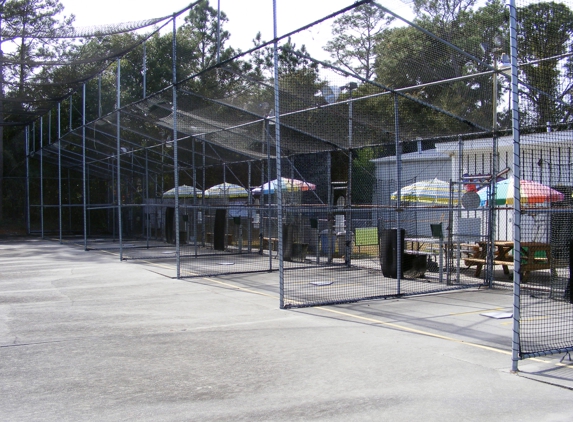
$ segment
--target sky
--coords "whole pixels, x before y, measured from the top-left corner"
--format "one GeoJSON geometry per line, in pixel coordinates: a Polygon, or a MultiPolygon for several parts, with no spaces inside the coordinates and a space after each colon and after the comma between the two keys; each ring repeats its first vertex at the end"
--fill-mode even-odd
{"type": "MultiPolygon", "coordinates": [[[[186,8],[196,0],[99,0],[95,1],[75,0],[59,0],[64,6],[64,15],[75,14],[75,27],[86,27],[98,25],[106,25],[169,16],[186,8]]],[[[260,30],[263,42],[273,39],[273,0],[209,0],[211,7],[217,9],[218,3],[228,19],[223,28],[231,33],[231,40],[225,45],[245,51],[253,47],[252,41],[260,30]]],[[[353,4],[355,0],[275,0],[277,8],[277,31],[279,36],[286,34],[353,4]]],[[[322,49],[331,38],[331,22],[335,19],[331,19],[324,23],[316,26],[292,38],[293,43],[298,47],[304,44],[309,54],[316,59],[325,61],[332,58],[322,49]]],[[[378,0],[378,3],[407,19],[413,19],[409,0],[378,0]]],[[[342,86],[349,81],[332,71],[323,70],[320,75],[332,85],[342,86]]],[[[185,12],[176,25],[181,25],[189,12],[185,12]]],[[[173,26],[169,24],[166,30],[171,31],[173,26]]]]}
{"type": "MultiPolygon", "coordinates": [[[[95,1],[75,0],[60,0],[64,6],[66,15],[73,14],[77,17],[74,24],[78,27],[134,21],[170,15],[187,7],[193,1],[171,0],[99,0],[95,1]]],[[[230,46],[246,50],[253,46],[251,41],[259,30],[264,41],[273,38],[273,0],[210,0],[210,6],[216,9],[219,1],[221,9],[227,16],[229,20],[224,26],[231,34],[230,46]]],[[[353,4],[355,0],[275,0],[277,7],[277,30],[279,35],[285,34],[336,11],[353,4]]],[[[309,32],[306,36],[313,39],[302,40],[308,47],[311,43],[322,48],[330,38],[330,31],[325,24],[319,29],[309,32]]],[[[380,0],[379,3],[400,14],[410,13],[410,8],[406,4],[409,0],[380,0]]]]}

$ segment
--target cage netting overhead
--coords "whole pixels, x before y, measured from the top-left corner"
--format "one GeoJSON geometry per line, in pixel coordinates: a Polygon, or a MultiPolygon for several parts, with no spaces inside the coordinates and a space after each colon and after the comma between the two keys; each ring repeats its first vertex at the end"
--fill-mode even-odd
{"type": "MultiPolygon", "coordinates": [[[[117,152],[117,136],[121,137],[122,157],[136,165],[145,154],[147,165],[169,169],[175,157],[164,154],[178,140],[178,165],[185,169],[276,157],[278,140],[282,156],[395,144],[397,138],[407,147],[408,141],[441,139],[453,136],[489,133],[510,128],[508,76],[503,71],[510,45],[504,4],[496,0],[478,8],[471,2],[461,2],[466,9],[448,11],[445,2],[440,10],[426,9],[413,21],[400,16],[389,2],[349,2],[348,7],[276,39],[278,69],[274,72],[274,42],[259,40],[248,52],[224,46],[233,39],[224,31],[219,45],[212,27],[202,27],[190,16],[205,2],[196,2],[171,17],[156,18],[143,22],[81,30],[60,30],[48,35],[79,41],[57,60],[30,76],[24,89],[9,86],[3,103],[4,125],[38,122],[38,115],[47,119],[55,141],[56,115],[60,120],[63,161],[66,166],[81,166],[81,139],[87,139],[87,156],[95,174],[109,175],[109,167],[117,152]],[[327,45],[313,45],[314,37],[352,20],[361,23],[342,37],[335,35],[327,45]],[[372,41],[372,47],[364,52],[351,50],[365,39],[372,41]],[[371,24],[371,34],[351,31],[371,24]],[[280,117],[280,139],[276,140],[275,120],[280,117]],[[278,103],[275,97],[274,75],[278,75],[278,103]],[[178,25],[175,40],[171,34],[171,21],[178,25]]],[[[48,158],[57,144],[43,143],[48,158]]],[[[6,66],[22,64],[7,57],[6,66]]]]}

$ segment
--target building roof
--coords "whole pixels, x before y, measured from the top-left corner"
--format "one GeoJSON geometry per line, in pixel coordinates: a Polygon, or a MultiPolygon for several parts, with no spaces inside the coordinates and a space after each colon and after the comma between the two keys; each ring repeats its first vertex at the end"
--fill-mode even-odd
{"type": "MultiPolygon", "coordinates": [[[[569,130],[565,131],[543,132],[539,133],[521,134],[520,139],[520,144],[522,147],[545,146],[573,146],[573,131],[569,130]]],[[[491,150],[493,141],[491,137],[463,141],[463,147],[464,151],[476,151],[491,150]]],[[[459,141],[436,144],[436,149],[439,153],[448,155],[451,154],[456,155],[459,149],[459,141]]],[[[513,136],[504,136],[498,138],[498,149],[511,149],[513,146],[513,136]]]]}
{"type": "MultiPolygon", "coordinates": [[[[441,152],[436,149],[431,149],[429,150],[419,151],[415,152],[402,154],[401,159],[403,161],[423,161],[446,160],[450,159],[447,153],[441,152]]],[[[391,155],[393,156],[384,157],[371,160],[372,162],[377,163],[394,163],[396,160],[396,155],[391,155]]]]}

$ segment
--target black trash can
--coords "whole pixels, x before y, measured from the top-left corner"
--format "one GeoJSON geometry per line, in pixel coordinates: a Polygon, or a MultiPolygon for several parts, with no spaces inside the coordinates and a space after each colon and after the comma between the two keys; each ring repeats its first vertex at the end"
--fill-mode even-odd
{"type": "MultiPolygon", "coordinates": [[[[397,229],[384,229],[379,231],[379,254],[382,273],[385,277],[396,278],[398,277],[398,254],[399,252],[403,263],[404,253],[404,248],[405,230],[400,228],[400,235],[401,239],[400,246],[400,251],[398,251],[397,238],[397,229]]],[[[402,268],[400,268],[400,277],[403,276],[402,268]]]]}

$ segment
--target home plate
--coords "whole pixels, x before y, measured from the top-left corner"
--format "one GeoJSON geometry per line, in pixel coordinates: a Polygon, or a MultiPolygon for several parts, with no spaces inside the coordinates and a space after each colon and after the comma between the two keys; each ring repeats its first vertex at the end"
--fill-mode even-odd
{"type": "Polygon", "coordinates": [[[499,319],[511,318],[513,316],[512,312],[489,312],[485,313],[480,313],[480,315],[492,318],[499,319]]]}
{"type": "Polygon", "coordinates": [[[323,286],[330,285],[334,282],[330,281],[327,281],[323,282],[310,282],[310,284],[318,286],[323,286]]]}

